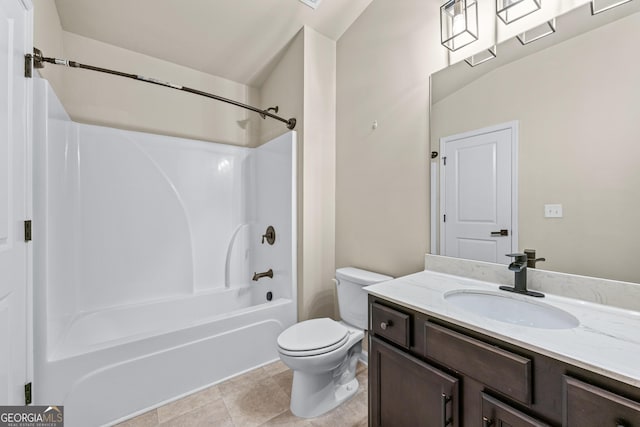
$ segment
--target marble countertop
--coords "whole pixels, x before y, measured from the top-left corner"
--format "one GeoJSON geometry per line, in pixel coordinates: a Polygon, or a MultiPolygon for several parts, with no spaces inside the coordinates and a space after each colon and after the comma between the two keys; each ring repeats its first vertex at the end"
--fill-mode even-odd
{"type": "MultiPolygon", "coordinates": [[[[466,328],[518,345],[541,354],[584,368],[640,388],[640,312],[547,294],[545,298],[534,300],[569,312],[579,320],[579,326],[571,329],[545,329],[516,325],[495,320],[464,310],[447,301],[444,296],[448,292],[462,289],[500,292],[497,284],[441,273],[425,271],[364,288],[371,294],[466,328]]],[[[514,295],[519,299],[532,297],[514,295]]]]}

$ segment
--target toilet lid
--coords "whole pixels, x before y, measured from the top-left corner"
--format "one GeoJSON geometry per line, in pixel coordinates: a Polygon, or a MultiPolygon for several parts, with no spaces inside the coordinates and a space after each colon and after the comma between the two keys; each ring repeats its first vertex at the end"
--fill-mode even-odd
{"type": "Polygon", "coordinates": [[[301,322],[290,327],[280,334],[277,340],[278,345],[281,349],[293,352],[307,352],[311,350],[315,350],[324,349],[346,341],[348,334],[348,329],[340,323],[328,318],[321,318],[301,322]]]}

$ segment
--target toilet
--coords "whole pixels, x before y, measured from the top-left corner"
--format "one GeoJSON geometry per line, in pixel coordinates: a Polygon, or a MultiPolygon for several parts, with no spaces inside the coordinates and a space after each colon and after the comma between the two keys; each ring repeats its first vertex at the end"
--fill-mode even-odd
{"type": "Polygon", "coordinates": [[[350,398],[357,392],[359,385],[355,376],[357,362],[362,354],[362,342],[367,325],[367,294],[362,287],[392,279],[392,277],[351,267],[336,269],[336,283],[339,309],[341,321],[337,321],[327,318],[311,319],[296,324],[288,328],[280,334],[277,340],[278,351],[282,361],[294,371],[291,395],[291,412],[298,417],[310,418],[319,416],[331,410],[350,398]]]}

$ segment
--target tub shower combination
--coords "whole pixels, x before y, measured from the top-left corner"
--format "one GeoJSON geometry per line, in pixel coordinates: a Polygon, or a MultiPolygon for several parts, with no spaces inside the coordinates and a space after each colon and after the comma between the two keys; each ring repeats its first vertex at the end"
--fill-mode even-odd
{"type": "Polygon", "coordinates": [[[110,424],[255,367],[278,359],[276,336],[297,321],[296,300],[295,131],[254,149],[72,123],[45,79],[34,81],[34,235],[34,404],[63,404],[68,427],[110,424]],[[252,278],[271,270],[272,276],[252,278]]]}

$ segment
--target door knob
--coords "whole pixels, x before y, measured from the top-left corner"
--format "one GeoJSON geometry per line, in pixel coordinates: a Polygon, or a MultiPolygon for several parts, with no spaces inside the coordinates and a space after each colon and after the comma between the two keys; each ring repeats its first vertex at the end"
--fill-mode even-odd
{"type": "Polygon", "coordinates": [[[498,231],[494,231],[490,233],[492,237],[493,236],[497,237],[502,236],[507,236],[509,235],[509,231],[506,229],[502,229],[498,231]]]}

